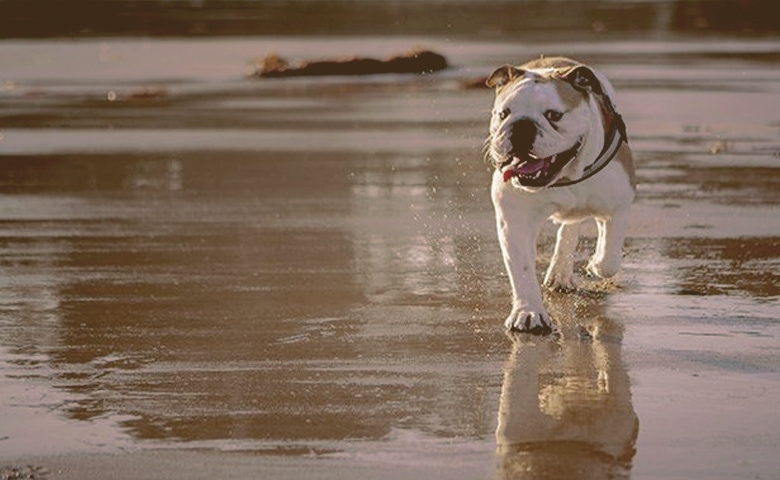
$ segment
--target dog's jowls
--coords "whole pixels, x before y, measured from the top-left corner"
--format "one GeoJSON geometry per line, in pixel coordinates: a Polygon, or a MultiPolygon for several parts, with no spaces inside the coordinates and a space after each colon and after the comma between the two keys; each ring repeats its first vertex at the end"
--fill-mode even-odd
{"type": "Polygon", "coordinates": [[[577,288],[573,272],[574,255],[579,235],[579,222],[594,217],[598,230],[597,249],[588,262],[587,273],[600,278],[612,277],[619,268],[630,206],[635,194],[635,180],[631,154],[623,121],[616,109],[614,89],[604,75],[592,68],[570,59],[557,57],[538,59],[518,67],[504,66],[494,72],[486,83],[496,91],[487,146],[489,156],[495,167],[491,191],[496,217],[499,240],[513,293],[512,311],[506,321],[507,329],[542,334],[552,332],[552,322],[543,305],[541,290],[535,271],[536,241],[539,229],[549,218],[560,225],[554,253],[544,279],[545,287],[558,290],[571,290],[577,288]]]}

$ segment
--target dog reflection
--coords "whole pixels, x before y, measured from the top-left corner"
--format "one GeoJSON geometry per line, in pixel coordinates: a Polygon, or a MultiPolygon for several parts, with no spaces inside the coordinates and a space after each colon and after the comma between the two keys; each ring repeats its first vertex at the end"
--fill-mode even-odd
{"type": "MultiPolygon", "coordinates": [[[[512,353],[506,363],[499,408],[497,435],[498,453],[498,478],[505,479],[599,479],[628,478],[638,432],[638,420],[631,403],[628,375],[621,360],[622,326],[606,317],[597,315],[576,325],[562,323],[560,338],[544,338],[514,334],[512,353]]],[[[566,318],[575,318],[575,312],[573,307],[566,318]]]]}

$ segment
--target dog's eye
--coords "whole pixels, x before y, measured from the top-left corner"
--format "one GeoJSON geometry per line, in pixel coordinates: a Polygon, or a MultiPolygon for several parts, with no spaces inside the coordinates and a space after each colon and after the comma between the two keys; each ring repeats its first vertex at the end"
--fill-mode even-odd
{"type": "Polygon", "coordinates": [[[561,112],[553,110],[547,110],[544,114],[545,117],[548,121],[553,122],[557,122],[561,120],[564,114],[561,112]]]}
{"type": "Polygon", "coordinates": [[[511,110],[507,108],[508,109],[501,110],[498,114],[498,118],[499,116],[500,120],[505,120],[511,114],[511,110]]]}

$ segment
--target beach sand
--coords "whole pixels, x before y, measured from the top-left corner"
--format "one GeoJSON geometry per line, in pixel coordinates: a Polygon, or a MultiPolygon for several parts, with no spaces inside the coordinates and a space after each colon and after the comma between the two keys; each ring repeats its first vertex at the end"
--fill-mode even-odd
{"type": "MultiPolygon", "coordinates": [[[[775,40],[562,42],[518,46],[510,42],[426,40],[449,57],[455,68],[429,77],[260,81],[241,78],[242,60],[271,51],[332,54],[355,45],[378,56],[409,47],[407,39],[297,39],[149,40],[0,42],[0,64],[9,66],[0,130],[0,478],[13,478],[12,469],[51,479],[259,478],[378,479],[570,478],[717,479],[780,477],[780,359],[780,278],[779,73],[775,40]],[[600,67],[613,79],[636,158],[639,185],[621,272],[613,282],[585,281],[579,293],[545,295],[561,334],[545,338],[506,334],[502,323],[510,308],[509,287],[498,248],[488,194],[490,172],[480,153],[492,100],[489,90],[463,90],[462,84],[517,56],[522,61],[541,51],[573,55],[600,67]],[[81,59],[80,71],[55,62],[44,72],[12,60],[20,56],[81,59]],[[235,68],[224,79],[201,64],[181,63],[186,57],[235,68]]],[[[576,255],[579,272],[594,245],[592,224],[576,255]]],[[[540,236],[539,272],[549,259],[553,229],[540,236]]]]}

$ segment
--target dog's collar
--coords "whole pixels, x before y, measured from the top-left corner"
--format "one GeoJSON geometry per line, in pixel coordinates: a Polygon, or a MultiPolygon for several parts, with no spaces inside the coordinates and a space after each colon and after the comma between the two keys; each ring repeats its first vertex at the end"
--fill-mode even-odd
{"type": "Polygon", "coordinates": [[[548,186],[548,188],[555,187],[571,186],[582,182],[593,176],[607,166],[615,158],[623,143],[628,143],[625,124],[620,114],[616,111],[609,98],[604,98],[603,107],[605,111],[607,120],[607,132],[605,136],[604,147],[594,162],[584,168],[583,176],[578,179],[572,180],[563,180],[548,186]]]}

